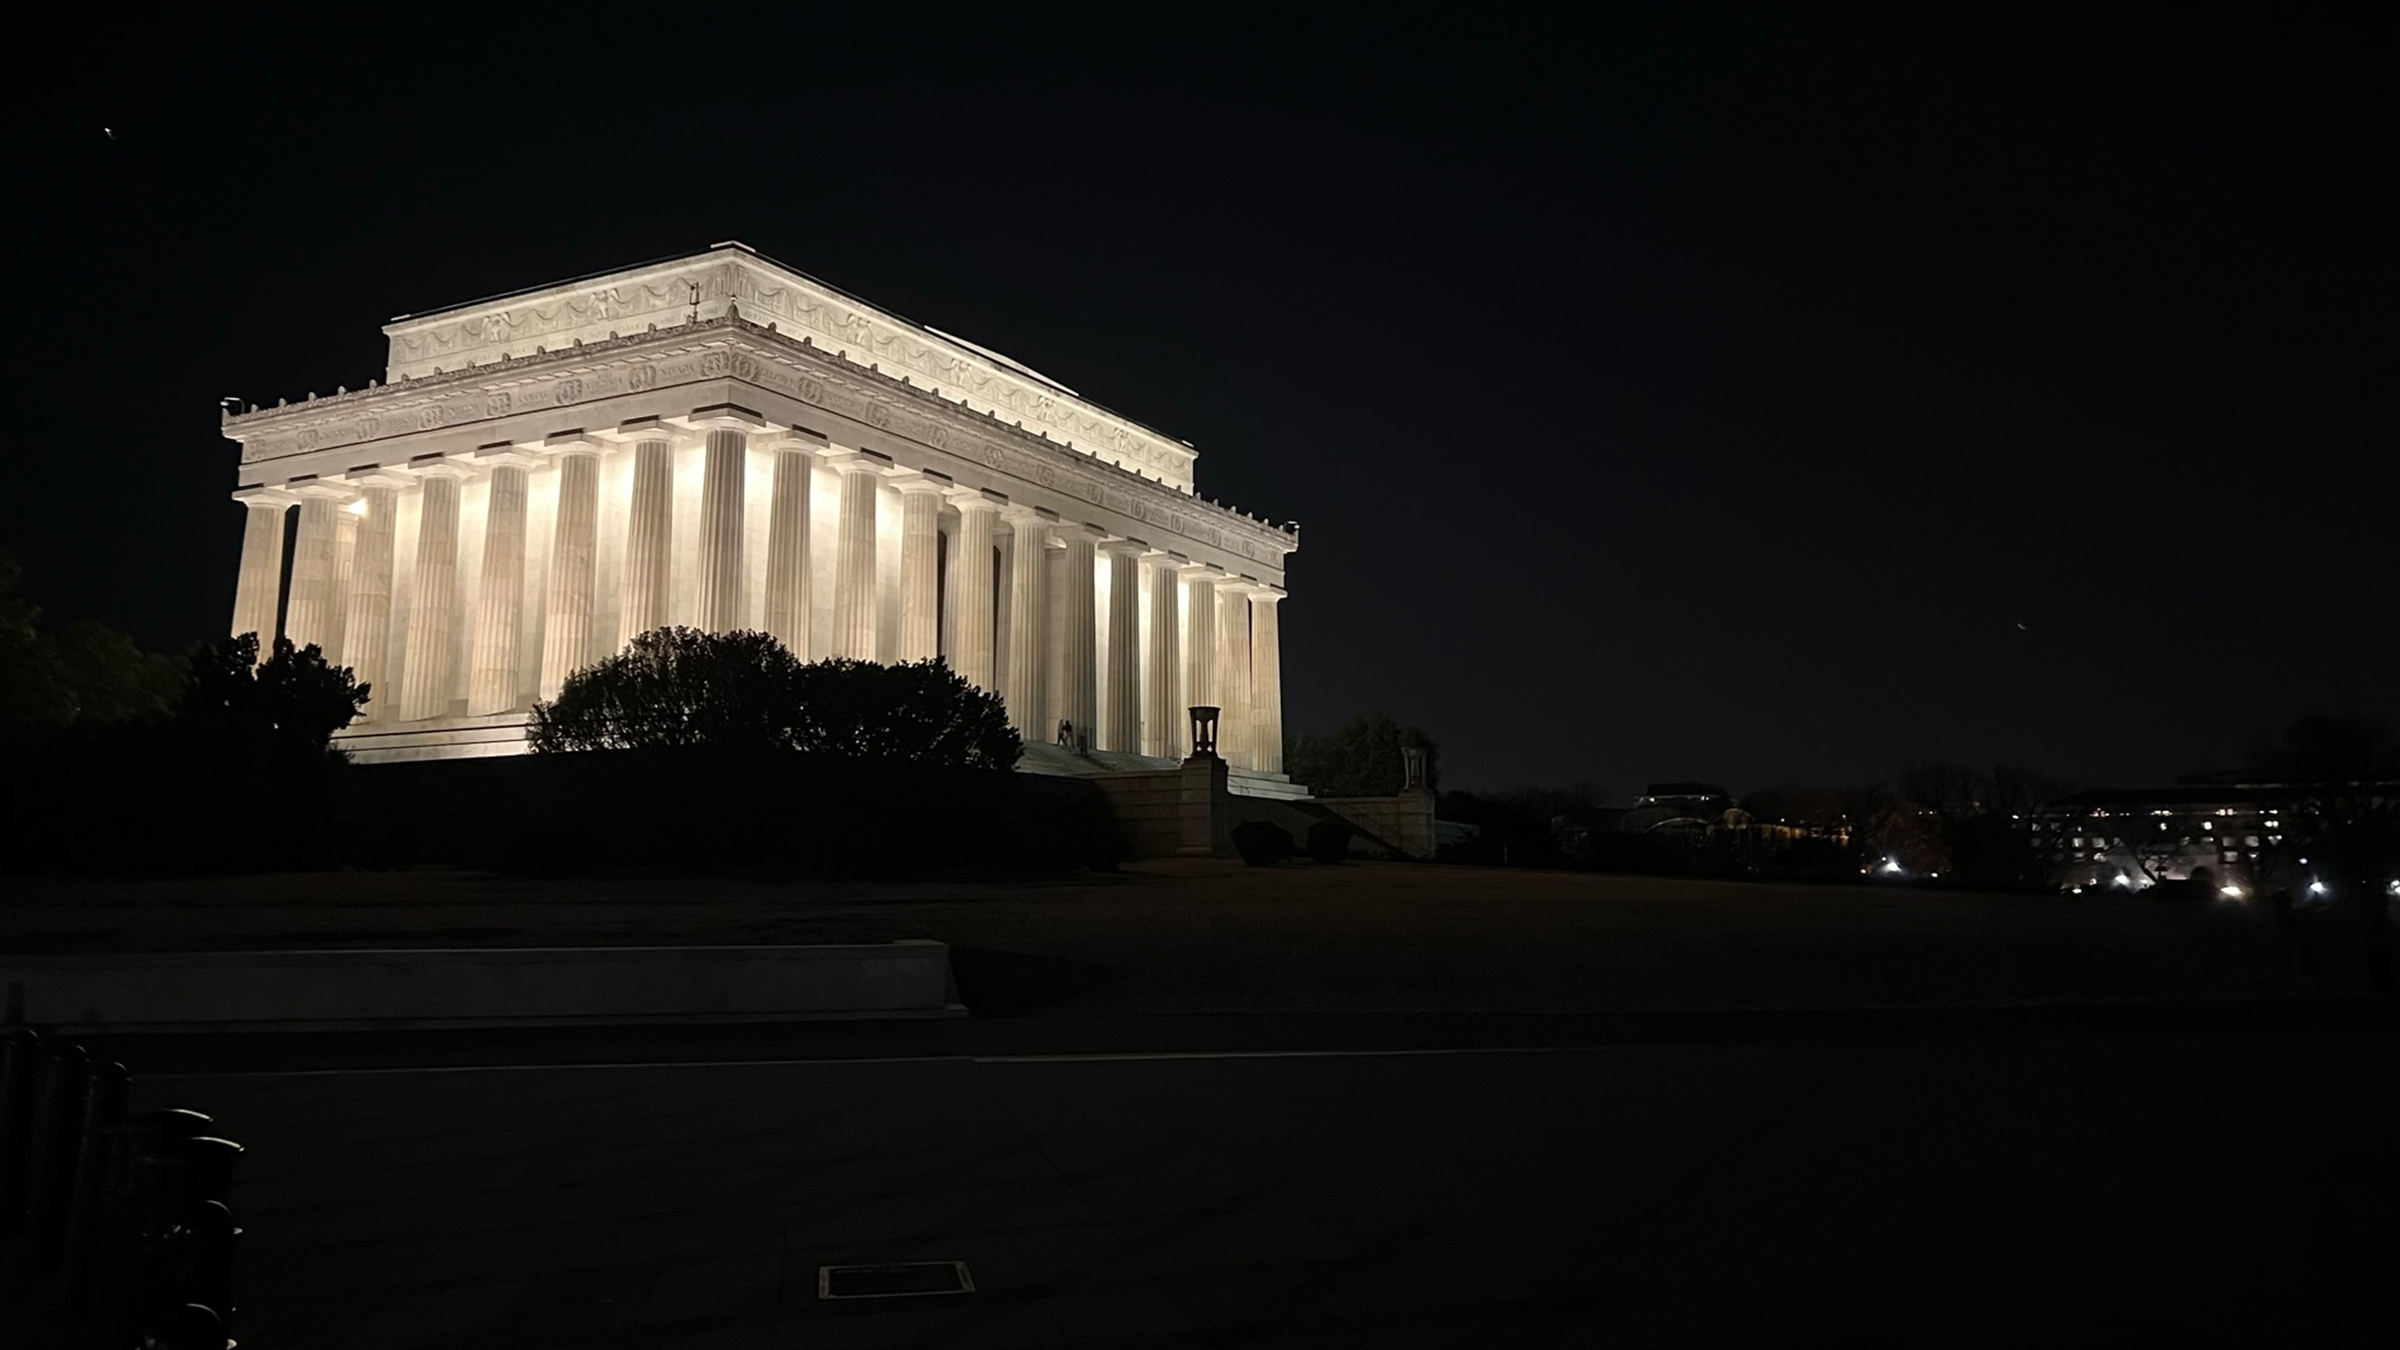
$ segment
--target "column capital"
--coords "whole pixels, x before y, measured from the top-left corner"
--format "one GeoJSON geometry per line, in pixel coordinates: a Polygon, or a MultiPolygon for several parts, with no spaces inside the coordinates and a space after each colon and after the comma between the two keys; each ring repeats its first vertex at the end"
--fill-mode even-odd
{"type": "Polygon", "coordinates": [[[1108,532],[1100,526],[1086,522],[1063,522],[1056,528],[1061,540],[1071,539],[1096,543],[1108,537],[1108,532]]]}
{"type": "Polygon", "coordinates": [[[884,474],[893,467],[889,457],[870,451],[850,449],[834,449],[824,454],[823,459],[831,467],[845,474],[884,474]]]}
{"type": "Polygon", "coordinates": [[[696,432],[716,430],[734,430],[749,433],[765,433],[780,430],[753,410],[730,402],[697,407],[688,414],[664,419],[696,432]]]}
{"type": "Polygon", "coordinates": [[[474,463],[480,468],[491,470],[506,467],[532,468],[542,463],[542,456],[512,443],[496,443],[480,447],[474,453],[474,463]]]}
{"type": "Polygon", "coordinates": [[[891,486],[905,494],[924,493],[946,493],[954,487],[953,479],[935,472],[916,469],[899,469],[888,475],[891,486]]]}
{"type": "Polygon", "coordinates": [[[283,489],[297,499],[324,499],[336,502],[346,502],[356,495],[356,491],[348,484],[337,479],[311,478],[288,481],[283,489]]]}
{"type": "Polygon", "coordinates": [[[338,475],[328,475],[329,481],[337,480],[359,490],[374,488],[398,488],[407,486],[413,480],[406,474],[385,466],[355,468],[338,475]]]}
{"type": "Polygon", "coordinates": [[[595,429],[592,434],[604,440],[620,444],[636,444],[647,441],[663,442],[673,445],[686,434],[681,428],[656,417],[646,417],[624,421],[614,428],[595,429]]]}
{"type": "Polygon", "coordinates": [[[757,448],[780,452],[794,452],[812,455],[823,455],[831,449],[829,441],[820,434],[797,427],[772,427],[761,435],[757,448]]]}
{"type": "Polygon", "coordinates": [[[444,477],[466,479],[475,476],[472,466],[464,462],[465,456],[461,454],[444,454],[436,453],[413,458],[399,470],[416,478],[444,477]]]}
{"type": "Polygon", "coordinates": [[[1059,516],[1052,510],[1019,504],[1011,503],[1002,506],[1001,511],[1002,518],[1013,527],[1025,527],[1054,528],[1059,524],[1059,516]]]}
{"type": "Polygon", "coordinates": [[[961,486],[954,486],[947,489],[946,496],[955,508],[962,512],[988,510],[996,512],[1005,512],[1009,505],[1005,496],[988,490],[961,486]]]}
{"type": "Polygon", "coordinates": [[[522,443],[519,448],[528,452],[554,456],[564,456],[576,454],[605,455],[620,447],[598,435],[579,428],[546,435],[540,442],[522,443]]]}
{"type": "Polygon", "coordinates": [[[1111,537],[1104,540],[1099,546],[1101,552],[1112,555],[1123,555],[1137,559],[1144,554],[1152,551],[1146,541],[1128,537],[1111,537]]]}
{"type": "Polygon", "coordinates": [[[1223,568],[1218,565],[1186,559],[1179,565],[1178,570],[1186,581],[1218,585],[1230,579],[1223,568]]]}
{"type": "Polygon", "coordinates": [[[235,490],[231,495],[232,499],[250,507],[262,507],[287,508],[300,500],[295,494],[280,487],[246,486],[235,490]]]}

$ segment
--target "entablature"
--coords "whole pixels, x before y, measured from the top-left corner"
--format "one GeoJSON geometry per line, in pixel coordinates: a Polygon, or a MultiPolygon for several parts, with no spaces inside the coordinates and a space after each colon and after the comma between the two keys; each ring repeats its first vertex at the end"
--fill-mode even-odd
{"type": "MultiPolygon", "coordinates": [[[[475,445],[503,438],[537,441],[570,421],[596,430],[640,413],[677,415],[720,397],[752,407],[743,385],[791,400],[786,422],[825,413],[850,424],[847,433],[820,427],[855,444],[883,437],[905,440],[1058,498],[1069,515],[1077,501],[1281,571],[1284,556],[1297,548],[1297,532],[1197,497],[1187,488],[1080,453],[1076,447],[914,382],[765,324],[731,316],[502,360],[469,369],[226,417],[223,433],[241,443],[244,481],[265,481],[261,465],[335,474],[375,462],[400,462],[436,441],[475,445]]],[[[1013,498],[1029,494],[996,483],[1013,498]]]]}

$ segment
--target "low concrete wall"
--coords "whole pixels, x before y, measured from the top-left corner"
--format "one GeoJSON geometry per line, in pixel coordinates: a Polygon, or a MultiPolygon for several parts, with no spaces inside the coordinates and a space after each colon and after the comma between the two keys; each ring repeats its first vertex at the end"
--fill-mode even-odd
{"type": "Polygon", "coordinates": [[[1319,804],[1389,843],[1409,857],[1430,858],[1436,851],[1435,796],[1429,791],[1406,791],[1391,797],[1331,797],[1318,799],[1319,804]]]}
{"type": "Polygon", "coordinates": [[[1132,857],[1231,856],[1231,822],[1226,764],[1213,758],[1206,761],[1188,760],[1176,769],[1098,774],[1088,778],[1104,794],[1117,827],[1120,846],[1132,857]]]}
{"type": "Polygon", "coordinates": [[[389,1029],[944,1016],[965,1012],[953,998],[946,943],[912,940],[873,945],[386,950],[260,951],[120,955],[0,956],[0,985],[10,1022],[64,1031],[389,1029]]]}

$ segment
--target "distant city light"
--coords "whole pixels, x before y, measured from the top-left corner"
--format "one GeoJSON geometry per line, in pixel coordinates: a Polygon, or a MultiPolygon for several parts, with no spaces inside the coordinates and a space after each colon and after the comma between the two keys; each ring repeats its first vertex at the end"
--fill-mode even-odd
{"type": "Polygon", "coordinates": [[[2312,880],[2306,889],[2309,895],[2322,896],[2329,893],[2329,888],[2322,880],[2312,880]]]}
{"type": "Polygon", "coordinates": [[[1896,858],[1888,858],[1881,869],[1887,874],[1898,874],[1902,869],[1896,858]]]}
{"type": "Polygon", "coordinates": [[[2240,887],[2235,885],[2227,885],[2221,888],[2220,894],[2225,897],[2238,899],[2242,897],[2244,893],[2240,887]]]}

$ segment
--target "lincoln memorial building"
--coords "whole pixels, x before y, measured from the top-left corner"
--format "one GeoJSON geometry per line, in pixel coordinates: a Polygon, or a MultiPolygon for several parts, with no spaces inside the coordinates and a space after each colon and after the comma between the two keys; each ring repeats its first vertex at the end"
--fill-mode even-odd
{"type": "Polygon", "coordinates": [[[995,351],[901,318],[731,243],[696,255],[392,321],[383,380],[270,408],[227,407],[223,434],[239,443],[244,536],[231,630],[316,645],[373,689],[364,717],[336,742],[361,761],[520,753],[530,705],[640,633],[664,625],[767,631],[802,657],[905,662],[940,656],[970,682],[999,693],[1028,745],[1025,768],[1062,774],[1159,767],[1188,753],[1190,705],[1222,707],[1218,744],[1237,794],[1298,795],[1283,773],[1278,604],[1297,533],[1195,495],[1193,447],[1125,418],[995,351]]]}

